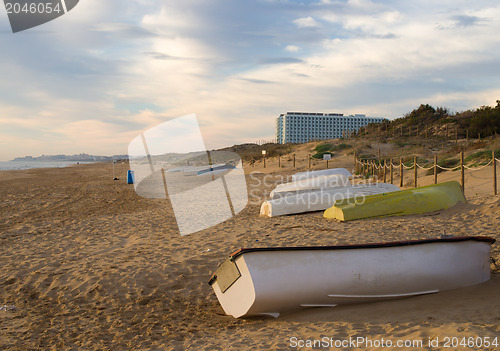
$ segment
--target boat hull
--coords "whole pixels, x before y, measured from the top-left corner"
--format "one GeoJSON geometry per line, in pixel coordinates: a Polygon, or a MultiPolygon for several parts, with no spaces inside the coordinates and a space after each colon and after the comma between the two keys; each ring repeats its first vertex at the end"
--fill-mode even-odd
{"type": "Polygon", "coordinates": [[[441,183],[410,189],[369,196],[366,197],[363,202],[357,202],[339,201],[325,211],[324,217],[341,221],[347,221],[368,218],[389,216],[419,214],[450,208],[459,202],[465,203],[466,201],[459,183],[455,181],[441,183]]]}
{"type": "Polygon", "coordinates": [[[335,169],[330,169],[314,171],[298,172],[296,174],[292,175],[292,181],[297,181],[316,177],[320,176],[341,175],[348,178],[352,176],[351,172],[344,168],[333,168],[335,169]]]}
{"type": "Polygon", "coordinates": [[[272,315],[276,317],[281,313],[306,307],[319,306],[333,306],[342,304],[373,301],[432,293],[477,284],[490,279],[489,261],[491,244],[495,239],[487,238],[451,238],[399,243],[350,246],[283,248],[243,249],[233,254],[225,264],[233,264],[240,275],[222,279],[227,268],[222,265],[214,274],[210,282],[225,313],[237,317],[257,315],[272,315]]]}
{"type": "Polygon", "coordinates": [[[276,187],[270,194],[270,198],[272,199],[295,194],[306,191],[312,191],[324,189],[328,189],[340,187],[346,187],[351,185],[349,178],[342,175],[335,174],[337,175],[320,176],[312,178],[303,179],[296,181],[281,184],[276,187]]]}
{"type": "Polygon", "coordinates": [[[348,199],[354,199],[359,200],[363,197],[375,194],[386,193],[400,190],[397,186],[386,183],[379,183],[375,184],[365,184],[343,187],[331,188],[313,191],[305,191],[279,197],[266,201],[261,206],[260,215],[270,217],[316,211],[323,211],[332,206],[338,201],[348,199]]]}

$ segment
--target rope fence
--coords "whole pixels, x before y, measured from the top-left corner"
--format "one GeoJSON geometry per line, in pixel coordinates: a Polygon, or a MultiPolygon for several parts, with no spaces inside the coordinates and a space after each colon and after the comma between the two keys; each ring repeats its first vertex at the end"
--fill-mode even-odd
{"type": "Polygon", "coordinates": [[[446,171],[455,171],[460,169],[461,175],[461,186],[463,191],[465,188],[465,170],[476,171],[492,166],[493,186],[493,194],[498,195],[497,178],[497,168],[496,163],[500,161],[500,159],[496,158],[495,151],[492,151],[492,156],[488,163],[477,167],[467,166],[464,161],[464,152],[460,152],[460,164],[454,167],[445,167],[438,164],[438,157],[435,155],[433,165],[426,167],[417,163],[417,157],[414,157],[413,163],[409,166],[404,163],[402,158],[400,158],[399,163],[394,163],[393,159],[380,161],[382,160],[367,159],[363,160],[358,158],[355,153],[354,156],[355,172],[367,176],[374,176],[383,177],[385,183],[388,169],[390,173],[390,182],[393,183],[394,179],[394,169],[399,168],[400,186],[403,188],[404,170],[414,170],[414,187],[417,187],[418,181],[418,169],[425,170],[425,171],[434,170],[434,184],[437,184],[438,180],[438,169],[446,171]]]}
{"type": "MultiPolygon", "coordinates": [[[[399,164],[392,159],[381,159],[379,154],[379,159],[362,159],[357,157],[356,152],[354,152],[354,168],[356,174],[361,174],[365,176],[377,176],[383,179],[384,184],[389,178],[391,184],[394,184],[395,176],[399,174],[399,185],[402,189],[404,185],[404,176],[405,170],[413,170],[413,186],[418,187],[418,169],[425,171],[429,171],[434,170],[434,184],[438,184],[438,170],[454,172],[460,170],[461,176],[461,183],[462,189],[465,189],[465,171],[474,172],[492,166],[493,190],[494,195],[498,195],[497,168],[497,163],[500,159],[496,158],[495,151],[492,151],[491,159],[486,164],[479,166],[469,166],[465,164],[464,157],[464,152],[460,153],[460,162],[457,166],[451,167],[446,167],[439,164],[437,155],[434,155],[434,163],[419,164],[416,156],[410,165],[405,164],[403,158],[399,158],[399,164]]],[[[267,159],[267,166],[271,160],[275,163],[275,158],[279,168],[286,167],[306,167],[309,169],[318,168],[319,165],[329,169],[329,160],[324,160],[312,158],[310,153],[307,159],[298,159],[294,153],[293,155],[277,156],[268,158],[265,156],[260,159],[253,158],[249,160],[245,160],[244,163],[254,167],[257,163],[262,161],[265,169],[267,159]]]]}

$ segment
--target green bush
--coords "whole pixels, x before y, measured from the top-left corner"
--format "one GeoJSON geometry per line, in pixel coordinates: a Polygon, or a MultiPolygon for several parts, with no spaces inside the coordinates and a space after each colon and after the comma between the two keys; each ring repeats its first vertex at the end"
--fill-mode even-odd
{"type": "Polygon", "coordinates": [[[313,149],[318,153],[322,153],[329,151],[331,151],[334,146],[334,144],[330,143],[322,143],[318,145],[313,149]]]}
{"type": "Polygon", "coordinates": [[[339,151],[347,149],[352,148],[352,145],[344,143],[341,143],[341,144],[334,146],[329,150],[335,151],[339,151]]]}

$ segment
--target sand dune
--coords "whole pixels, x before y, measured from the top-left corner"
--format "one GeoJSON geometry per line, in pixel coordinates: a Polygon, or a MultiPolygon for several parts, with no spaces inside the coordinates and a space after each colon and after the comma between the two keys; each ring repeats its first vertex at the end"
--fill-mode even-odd
{"type": "MultiPolygon", "coordinates": [[[[320,212],[272,218],[259,217],[260,201],[275,187],[271,182],[263,183],[264,177],[271,177],[276,181],[297,171],[288,167],[277,168],[270,161],[267,168],[247,167],[250,204],[237,216],[214,227],[186,236],[179,235],[171,206],[166,199],[144,199],[135,194],[132,186],[125,183],[126,164],[119,165],[120,180],[112,181],[112,164],[80,165],[68,168],[0,172],[0,250],[0,306],[15,306],[13,309],[0,310],[0,350],[56,349],[113,350],[139,349],[196,350],[293,349],[291,338],[310,340],[326,337],[340,339],[354,337],[421,340],[425,342],[430,338],[459,337],[500,337],[500,277],[498,268],[493,267],[492,281],[477,286],[420,297],[377,303],[307,310],[274,318],[257,318],[237,320],[224,314],[208,282],[210,275],[229,253],[241,247],[299,245],[333,245],[429,238],[445,234],[469,236],[486,235],[500,239],[500,196],[493,197],[487,171],[468,176],[466,194],[470,202],[447,210],[428,214],[340,223],[325,220],[320,212]]],[[[335,167],[352,167],[350,157],[335,160],[335,167]]],[[[500,267],[500,242],[493,245],[492,255],[500,267]]],[[[440,173],[440,180],[458,179],[458,172],[440,173]]],[[[422,185],[432,183],[432,175],[418,180],[422,185]]],[[[306,163],[297,167],[305,171],[306,163]]]]}

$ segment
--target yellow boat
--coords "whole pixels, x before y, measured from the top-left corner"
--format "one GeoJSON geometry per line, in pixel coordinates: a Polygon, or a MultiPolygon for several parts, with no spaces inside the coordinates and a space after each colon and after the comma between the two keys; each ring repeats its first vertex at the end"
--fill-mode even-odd
{"type": "Polygon", "coordinates": [[[347,221],[366,218],[389,216],[419,214],[450,208],[459,202],[465,203],[466,201],[463,192],[459,183],[455,181],[447,182],[409,189],[367,196],[361,199],[346,199],[337,201],[333,206],[327,209],[324,213],[325,218],[347,221]]]}

